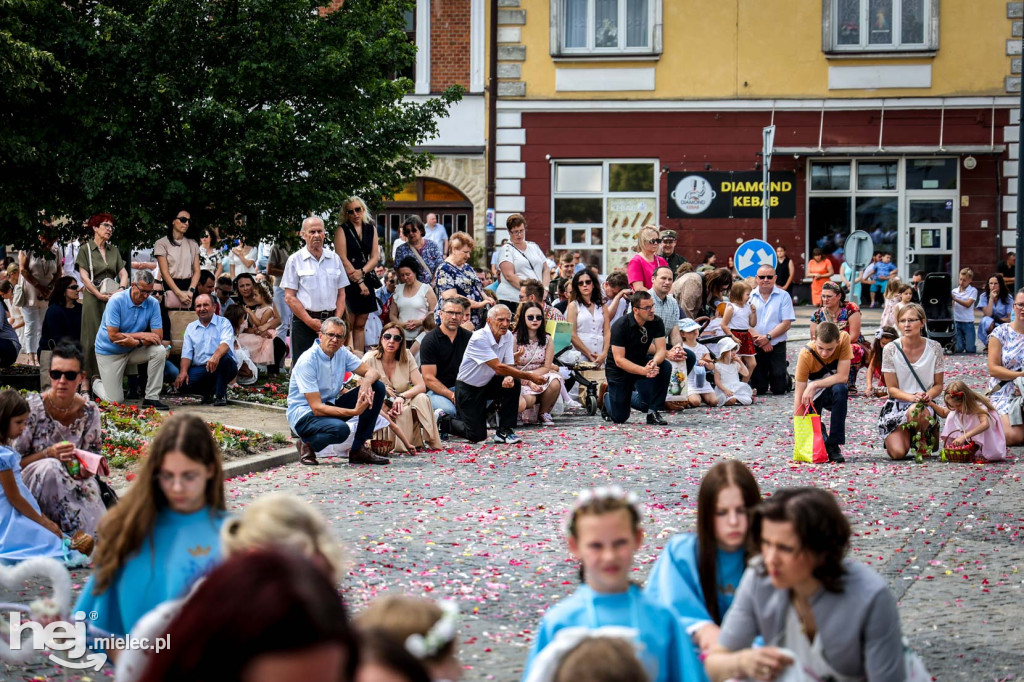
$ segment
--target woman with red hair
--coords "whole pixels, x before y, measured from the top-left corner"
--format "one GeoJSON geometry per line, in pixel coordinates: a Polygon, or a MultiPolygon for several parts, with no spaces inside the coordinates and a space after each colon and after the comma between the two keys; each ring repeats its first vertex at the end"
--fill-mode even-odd
{"type": "Polygon", "coordinates": [[[84,289],[81,330],[81,343],[85,356],[84,370],[86,374],[86,384],[91,385],[92,379],[99,375],[95,351],[95,340],[107,301],[118,290],[126,289],[129,282],[125,263],[117,247],[110,242],[114,227],[114,217],[108,213],[101,213],[92,216],[88,221],[88,226],[92,233],[92,239],[82,245],[75,263],[78,268],[84,289]],[[104,287],[103,282],[108,279],[114,280],[119,289],[110,292],[110,286],[104,287]],[[100,290],[107,287],[107,291],[100,290]]]}

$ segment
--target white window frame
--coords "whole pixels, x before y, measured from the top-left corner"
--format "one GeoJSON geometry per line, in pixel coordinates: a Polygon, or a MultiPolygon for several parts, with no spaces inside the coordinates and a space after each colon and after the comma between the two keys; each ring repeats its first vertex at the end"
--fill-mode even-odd
{"type": "Polygon", "coordinates": [[[604,58],[658,56],[662,51],[663,0],[648,0],[648,47],[626,47],[626,0],[619,0],[619,40],[620,46],[612,48],[594,48],[594,0],[588,0],[587,27],[587,46],[570,48],[565,46],[565,36],[566,0],[550,0],[550,52],[552,56],[576,58],[604,58]]]}
{"type": "Polygon", "coordinates": [[[645,158],[621,158],[601,159],[591,158],[551,159],[551,192],[550,213],[551,219],[550,248],[557,251],[564,250],[585,250],[600,251],[602,260],[601,268],[603,272],[607,261],[606,249],[609,241],[608,224],[608,200],[616,198],[651,198],[654,203],[655,224],[660,213],[660,159],[647,157],[645,158]],[[609,167],[614,164],[651,164],[654,182],[653,191],[647,192],[636,191],[618,192],[609,192],[609,167]],[[602,179],[600,192],[558,192],[556,188],[558,166],[592,166],[601,165],[602,179]],[[555,223],[555,203],[556,199],[601,199],[601,223],[555,223]],[[571,237],[571,230],[585,228],[587,237],[585,242],[572,242],[571,237]],[[555,238],[555,229],[566,229],[566,244],[557,244],[555,238]],[[595,226],[602,229],[601,244],[592,244],[592,230],[595,226]]]}
{"type": "Polygon", "coordinates": [[[822,31],[823,51],[833,56],[854,56],[863,55],[912,53],[915,57],[923,53],[934,53],[939,48],[939,8],[940,0],[923,0],[924,43],[900,44],[902,14],[901,7],[903,0],[894,0],[891,31],[893,36],[893,43],[886,45],[869,43],[867,26],[869,25],[869,0],[860,0],[860,43],[856,45],[839,45],[838,0],[822,0],[822,31]]]}

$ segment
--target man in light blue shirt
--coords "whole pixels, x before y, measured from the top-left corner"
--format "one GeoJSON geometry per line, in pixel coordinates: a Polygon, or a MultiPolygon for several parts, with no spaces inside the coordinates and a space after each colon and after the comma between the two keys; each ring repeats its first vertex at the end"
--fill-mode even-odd
{"type": "Polygon", "coordinates": [[[180,390],[183,385],[188,385],[187,392],[201,394],[203,404],[227,405],[227,386],[238,373],[237,361],[232,350],[235,340],[233,328],[227,319],[214,313],[213,299],[208,293],[196,296],[194,304],[198,319],[190,323],[185,330],[181,355],[181,363],[178,376],[173,386],[180,390]]]}
{"type": "Polygon", "coordinates": [[[352,432],[346,420],[359,417],[349,455],[349,464],[390,464],[389,460],[372,452],[365,444],[372,435],[386,395],[386,389],[377,372],[343,346],[347,335],[347,325],[341,317],[329,317],[322,322],[317,340],[296,359],[291,371],[287,408],[287,418],[290,426],[299,438],[298,446],[301,464],[317,465],[316,453],[330,445],[344,443],[352,432]],[[348,372],[362,377],[358,389],[341,394],[348,372]]]}
{"type": "Polygon", "coordinates": [[[757,325],[751,332],[755,345],[756,365],[750,381],[751,387],[760,395],[766,395],[769,389],[775,395],[783,395],[787,389],[788,368],[786,358],[786,343],[790,327],[795,318],[795,314],[791,296],[784,290],[776,286],[776,272],[771,266],[763,265],[758,269],[756,278],[757,288],[752,292],[751,303],[757,309],[757,325]]]}
{"type": "Polygon", "coordinates": [[[162,326],[159,304],[151,295],[154,288],[154,276],[150,270],[134,270],[131,288],[114,294],[107,302],[95,340],[95,350],[100,379],[92,384],[93,390],[101,400],[122,404],[124,397],[122,382],[128,365],[146,363],[148,367],[147,385],[143,406],[164,410],[170,409],[159,398],[163,380],[163,369],[167,351],[163,345],[162,326]]]}

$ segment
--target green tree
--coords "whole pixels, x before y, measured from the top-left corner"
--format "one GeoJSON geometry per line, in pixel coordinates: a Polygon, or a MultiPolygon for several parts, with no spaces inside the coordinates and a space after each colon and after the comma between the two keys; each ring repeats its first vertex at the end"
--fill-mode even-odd
{"type": "MultiPolygon", "coordinates": [[[[33,196],[27,187],[0,202],[0,225],[8,225],[6,239],[25,234],[23,227],[39,208],[79,219],[99,210],[115,214],[119,231],[135,243],[149,243],[163,232],[172,213],[186,207],[197,219],[195,223],[227,226],[252,240],[295,228],[306,214],[336,212],[345,196],[359,194],[372,204],[393,192],[430,162],[428,156],[410,150],[436,133],[436,121],[462,93],[458,87],[420,104],[403,100],[411,81],[392,77],[416,59],[404,30],[404,16],[414,0],[347,0],[337,11],[325,12],[310,0],[88,0],[61,6],[49,21],[59,24],[49,34],[30,36],[64,68],[57,88],[41,93],[34,104],[48,111],[38,122],[17,121],[36,135],[34,147],[49,160],[39,164],[56,190],[52,197],[33,196]],[[243,227],[232,226],[236,214],[247,216],[243,227]]],[[[16,159],[2,175],[16,177],[23,164],[16,159]]]]}

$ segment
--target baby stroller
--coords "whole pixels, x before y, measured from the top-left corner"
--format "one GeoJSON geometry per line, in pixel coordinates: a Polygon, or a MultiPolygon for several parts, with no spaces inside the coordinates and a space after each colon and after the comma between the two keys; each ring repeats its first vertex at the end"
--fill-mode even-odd
{"type": "Polygon", "coordinates": [[[562,356],[574,349],[568,345],[555,354],[553,360],[556,365],[568,369],[571,374],[571,380],[577,383],[585,389],[584,406],[588,415],[596,415],[598,410],[598,381],[589,379],[585,376],[585,372],[596,370],[598,364],[587,361],[579,361],[573,362],[563,361],[562,356]]]}
{"type": "Polygon", "coordinates": [[[927,319],[926,328],[926,336],[939,342],[947,352],[952,352],[955,335],[955,328],[952,310],[952,278],[950,274],[933,272],[926,275],[922,288],[921,303],[927,319]]]}

